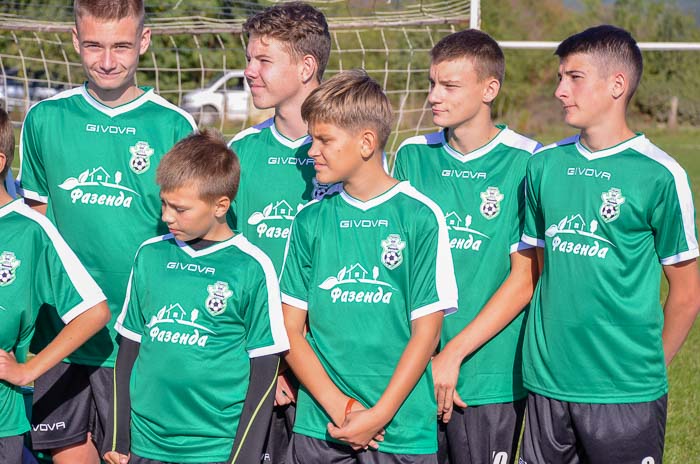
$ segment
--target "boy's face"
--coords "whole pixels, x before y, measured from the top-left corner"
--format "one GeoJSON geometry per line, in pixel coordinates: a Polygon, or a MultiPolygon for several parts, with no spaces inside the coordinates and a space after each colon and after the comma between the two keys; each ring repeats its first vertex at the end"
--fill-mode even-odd
{"type": "Polygon", "coordinates": [[[354,175],[363,163],[363,145],[361,135],[346,130],[333,124],[317,122],[309,125],[309,133],[312,138],[312,145],[307,153],[313,158],[315,163],[316,177],[319,183],[328,184],[345,181],[354,175]]]}
{"type": "Polygon", "coordinates": [[[209,202],[201,199],[197,188],[192,185],[187,185],[169,192],[161,191],[162,219],[166,224],[170,232],[178,239],[182,241],[187,241],[199,238],[212,239],[208,235],[213,232],[218,224],[219,206],[216,202],[209,202]]]}
{"type": "Polygon", "coordinates": [[[247,64],[245,70],[245,76],[249,85],[255,107],[259,109],[274,108],[296,96],[302,87],[300,63],[293,58],[284,43],[273,38],[251,34],[246,50],[247,64]]]}
{"type": "Polygon", "coordinates": [[[482,111],[491,111],[486,105],[496,96],[491,97],[488,91],[490,79],[484,79],[480,81],[472,59],[461,58],[459,59],[432,63],[430,67],[430,90],[428,96],[428,101],[431,106],[433,117],[433,123],[438,126],[446,128],[455,128],[469,122],[482,111]]]}
{"type": "Polygon", "coordinates": [[[94,86],[96,90],[111,91],[125,90],[134,85],[134,76],[137,69],[140,55],[146,52],[150,43],[150,30],[140,28],[139,20],[135,17],[131,16],[117,20],[101,20],[90,15],[86,15],[79,19],[73,31],[73,43],[75,49],[79,54],[90,85],[94,86]]]}
{"type": "Polygon", "coordinates": [[[611,81],[599,71],[600,65],[591,54],[578,53],[561,58],[558,73],[559,83],[555,91],[555,97],[563,104],[565,123],[579,129],[587,129],[597,124],[610,113],[614,99],[611,92],[611,81]]]}

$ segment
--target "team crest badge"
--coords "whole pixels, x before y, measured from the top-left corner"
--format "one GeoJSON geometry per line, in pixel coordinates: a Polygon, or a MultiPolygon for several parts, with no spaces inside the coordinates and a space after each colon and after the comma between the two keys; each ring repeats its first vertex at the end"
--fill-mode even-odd
{"type": "Polygon", "coordinates": [[[206,300],[205,305],[208,311],[211,315],[216,316],[224,312],[226,308],[228,298],[232,296],[233,292],[229,290],[228,283],[219,281],[214,284],[207,287],[209,296],[206,300]]]}
{"type": "Polygon", "coordinates": [[[0,286],[6,286],[11,284],[16,278],[16,270],[22,262],[16,259],[14,252],[4,251],[0,257],[0,286]]]}
{"type": "Polygon", "coordinates": [[[137,174],[141,174],[149,169],[150,165],[150,156],[154,155],[154,150],[149,146],[148,142],[140,141],[128,149],[132,155],[129,164],[131,170],[137,174]]]}
{"type": "Polygon", "coordinates": [[[403,259],[402,251],[405,247],[405,242],[403,242],[398,234],[391,234],[384,240],[382,240],[381,244],[383,251],[381,256],[381,260],[385,267],[391,270],[395,269],[402,263],[403,259]]]}
{"type": "Polygon", "coordinates": [[[612,188],[607,192],[602,193],[601,197],[603,201],[599,211],[601,218],[602,216],[603,221],[607,223],[615,220],[619,217],[620,211],[620,206],[627,200],[621,194],[621,190],[616,188],[612,188]]]}
{"type": "Polygon", "coordinates": [[[480,207],[480,212],[488,221],[499,215],[500,211],[500,203],[503,199],[504,195],[500,193],[498,187],[488,187],[485,192],[481,192],[480,196],[482,200],[480,207]]]}

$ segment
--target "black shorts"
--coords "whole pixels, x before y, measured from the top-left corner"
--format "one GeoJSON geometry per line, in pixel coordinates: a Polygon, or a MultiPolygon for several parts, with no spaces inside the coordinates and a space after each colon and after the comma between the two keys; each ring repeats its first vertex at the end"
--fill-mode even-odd
{"type": "Polygon", "coordinates": [[[292,434],[296,408],[296,405],[293,403],[285,406],[275,406],[273,409],[270,425],[265,442],[263,454],[261,460],[262,464],[285,464],[287,451],[292,434]]]}
{"type": "Polygon", "coordinates": [[[101,456],[110,448],[105,442],[105,435],[113,391],[113,368],[60,363],[35,380],[32,411],[31,430],[32,447],[36,450],[50,450],[79,444],[85,441],[89,431],[92,435],[92,439],[101,456]]]}
{"type": "Polygon", "coordinates": [[[23,444],[23,435],[14,435],[16,436],[0,437],[0,463],[5,464],[22,464],[23,444]]]}
{"type": "Polygon", "coordinates": [[[438,464],[436,454],[393,454],[370,450],[360,451],[354,451],[350,446],[339,444],[294,433],[290,442],[286,460],[287,464],[416,464],[438,464]]]}
{"type": "MultiPolygon", "coordinates": [[[[167,462],[145,458],[139,456],[131,453],[128,464],[179,464],[177,463],[167,462]]],[[[219,462],[215,463],[207,462],[204,462],[195,464],[228,464],[225,462],[219,462]]]]}
{"type": "Polygon", "coordinates": [[[598,404],[563,402],[535,394],[529,394],[520,460],[520,464],[543,464],[547,463],[576,464],[582,463],[593,464],[625,463],[660,464],[663,456],[667,403],[667,394],[651,402],[612,404],[598,404]]]}
{"type": "Polygon", "coordinates": [[[451,418],[448,424],[439,423],[438,434],[438,461],[442,464],[512,464],[516,456],[526,403],[526,398],[514,402],[491,404],[476,406],[471,406],[464,409],[455,407],[451,418]]]}

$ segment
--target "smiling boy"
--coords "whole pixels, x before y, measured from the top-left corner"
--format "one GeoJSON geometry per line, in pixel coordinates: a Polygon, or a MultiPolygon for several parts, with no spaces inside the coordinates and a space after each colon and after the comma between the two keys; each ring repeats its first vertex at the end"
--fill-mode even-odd
{"type": "MultiPolygon", "coordinates": [[[[144,24],[144,6],[141,0],[76,0],[74,8],[73,46],[80,56],[87,79],[85,85],[63,92],[32,107],[23,124],[20,148],[19,191],[33,207],[47,215],[106,294],[114,318],[120,313],[133,256],[140,243],[162,230],[158,189],[155,183],[155,170],[161,158],[173,144],[195,129],[194,122],[190,116],[154,93],[153,89],[135,86],[134,79],[140,57],[150,46],[150,31],[144,24]]],[[[55,464],[97,463],[101,454],[112,394],[112,371],[117,351],[116,334],[111,323],[63,362],[38,379],[35,385],[32,440],[35,449],[51,449],[55,464]],[[53,427],[62,422],[66,427],[53,427]]],[[[36,351],[47,345],[63,325],[57,315],[47,313],[40,318],[31,348],[36,351]]]]}

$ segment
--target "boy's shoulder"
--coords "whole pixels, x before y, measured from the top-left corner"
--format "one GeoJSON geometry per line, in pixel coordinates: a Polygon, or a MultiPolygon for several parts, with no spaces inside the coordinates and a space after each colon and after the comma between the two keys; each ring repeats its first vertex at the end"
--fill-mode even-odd
{"type": "Polygon", "coordinates": [[[540,163],[544,162],[550,154],[556,153],[562,150],[569,150],[576,147],[575,146],[579,139],[579,135],[577,134],[538,148],[534,153],[530,160],[530,164],[540,163]]]}
{"type": "Polygon", "coordinates": [[[155,106],[156,110],[160,117],[169,117],[178,122],[190,126],[194,132],[198,128],[197,124],[191,114],[159,95],[151,88],[144,88],[144,94],[141,98],[155,106]]]}
{"type": "Polygon", "coordinates": [[[82,98],[83,92],[83,86],[79,86],[62,91],[53,96],[35,103],[29,109],[25,118],[25,121],[29,121],[34,118],[53,114],[64,110],[67,105],[71,105],[75,99],[78,99],[82,98]]]}
{"type": "Polygon", "coordinates": [[[500,135],[501,136],[500,143],[510,148],[524,152],[529,155],[534,153],[543,146],[542,144],[531,138],[514,131],[508,127],[504,127],[500,135]]]}
{"type": "Polygon", "coordinates": [[[444,131],[439,131],[427,134],[410,137],[402,142],[397,151],[397,155],[401,154],[402,156],[440,148],[445,144],[444,131]]]}
{"type": "Polygon", "coordinates": [[[274,116],[256,125],[247,128],[237,133],[229,143],[229,146],[233,146],[243,140],[249,140],[254,139],[260,134],[274,126],[274,116]]]}
{"type": "Polygon", "coordinates": [[[60,237],[60,234],[52,222],[45,216],[35,211],[24,203],[22,199],[17,199],[0,210],[0,223],[2,223],[2,230],[7,231],[10,227],[22,229],[22,237],[26,238],[32,236],[38,235],[52,241],[60,237]]]}

